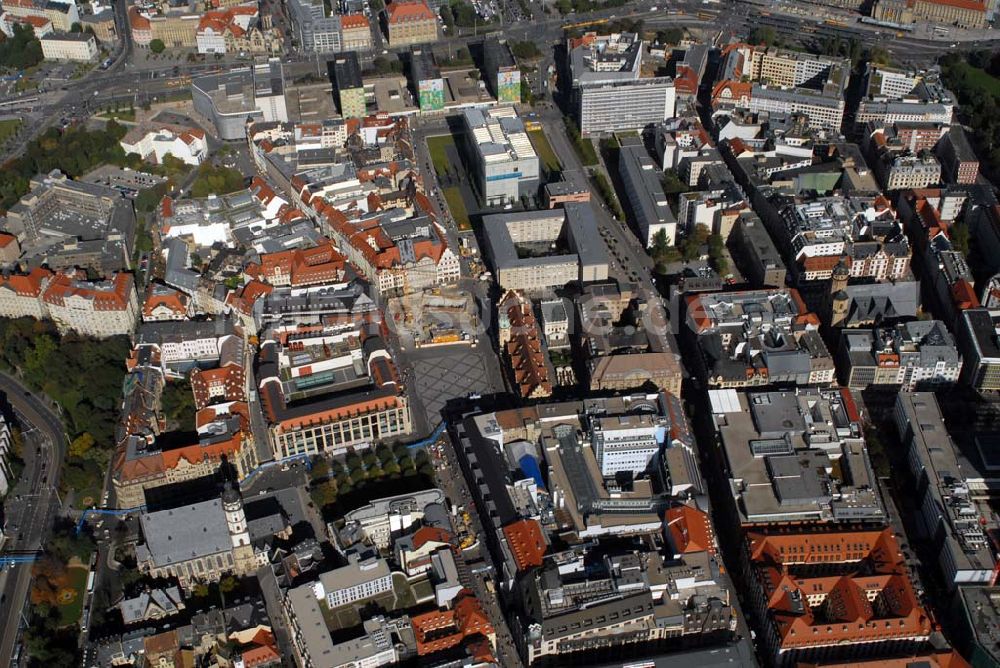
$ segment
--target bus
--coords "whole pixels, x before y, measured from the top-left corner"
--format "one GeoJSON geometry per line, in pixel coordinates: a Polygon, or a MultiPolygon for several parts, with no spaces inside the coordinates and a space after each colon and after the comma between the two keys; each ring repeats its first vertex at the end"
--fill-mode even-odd
{"type": "Polygon", "coordinates": [[[88,595],[93,593],[95,582],[96,571],[91,570],[88,576],[86,591],[88,595]]]}

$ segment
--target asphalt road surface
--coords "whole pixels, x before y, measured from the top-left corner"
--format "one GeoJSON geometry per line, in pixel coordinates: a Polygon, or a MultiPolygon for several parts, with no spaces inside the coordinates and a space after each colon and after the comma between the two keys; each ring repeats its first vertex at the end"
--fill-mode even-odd
{"type": "MultiPolygon", "coordinates": [[[[31,552],[39,550],[44,543],[59,503],[55,490],[58,484],[59,468],[65,454],[66,440],[61,420],[42,400],[30,393],[16,379],[0,373],[0,393],[4,393],[24,436],[24,449],[25,469],[21,479],[10,493],[5,504],[5,512],[8,540],[4,546],[4,552],[31,552]]],[[[5,611],[0,616],[0,666],[8,666],[18,638],[21,615],[16,612],[22,610],[27,599],[31,578],[31,565],[23,564],[4,569],[0,574],[0,610],[5,611]]]]}

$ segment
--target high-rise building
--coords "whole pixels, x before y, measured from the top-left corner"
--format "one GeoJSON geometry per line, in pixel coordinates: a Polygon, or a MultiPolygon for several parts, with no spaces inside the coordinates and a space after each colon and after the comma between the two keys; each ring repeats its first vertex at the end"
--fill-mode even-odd
{"type": "Polygon", "coordinates": [[[355,51],[345,51],[335,55],[333,62],[334,82],[340,108],[340,112],[343,118],[363,118],[366,114],[365,91],[358,57],[355,51]]]}
{"type": "Polygon", "coordinates": [[[669,77],[651,76],[643,70],[643,41],[635,34],[627,32],[604,37],[589,33],[578,40],[571,39],[568,43],[574,102],[581,133],[586,134],[623,130],[633,130],[660,123],[674,115],[676,97],[673,82],[669,77]]]}
{"type": "Polygon", "coordinates": [[[521,83],[520,70],[517,65],[507,43],[491,38],[484,41],[483,50],[485,81],[498,102],[505,103],[519,103],[521,99],[521,83]]]}

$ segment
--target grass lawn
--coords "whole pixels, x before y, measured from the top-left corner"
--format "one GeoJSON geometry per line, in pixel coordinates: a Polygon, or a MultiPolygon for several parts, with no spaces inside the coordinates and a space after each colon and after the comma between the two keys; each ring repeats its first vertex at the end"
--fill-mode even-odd
{"type": "Polygon", "coordinates": [[[126,109],[125,110],[106,112],[98,117],[108,120],[112,119],[133,122],[135,121],[135,111],[126,109]]]}
{"type": "Polygon", "coordinates": [[[433,165],[437,174],[440,176],[446,173],[450,165],[449,159],[447,153],[448,147],[455,145],[454,139],[451,134],[447,135],[428,137],[426,141],[433,165]]]}
{"type": "Polygon", "coordinates": [[[428,578],[414,582],[411,586],[414,598],[418,601],[426,600],[434,597],[434,593],[433,586],[428,578]]]}
{"type": "Polygon", "coordinates": [[[453,186],[443,189],[443,194],[448,205],[451,214],[460,230],[467,230],[471,229],[471,225],[468,213],[463,200],[459,186],[453,186]]]}
{"type": "Polygon", "coordinates": [[[543,131],[540,129],[528,131],[529,137],[535,149],[539,156],[543,169],[549,173],[561,171],[562,167],[557,156],[554,152],[543,131]]]}
{"type": "Polygon", "coordinates": [[[81,618],[89,570],[85,567],[76,566],[67,568],[69,583],[65,589],[72,590],[75,595],[65,603],[60,603],[59,608],[62,625],[70,625],[78,622],[81,618]]]}
{"type": "Polygon", "coordinates": [[[21,124],[21,119],[9,119],[0,121],[0,144],[1,144],[8,140],[17,130],[21,124]]]}

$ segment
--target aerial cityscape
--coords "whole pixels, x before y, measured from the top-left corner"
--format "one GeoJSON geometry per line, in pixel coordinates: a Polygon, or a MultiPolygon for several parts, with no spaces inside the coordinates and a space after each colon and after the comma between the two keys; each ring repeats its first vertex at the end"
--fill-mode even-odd
{"type": "Polygon", "coordinates": [[[980,0],[0,0],[0,668],[556,668],[1000,668],[1000,3],[980,0]]]}

